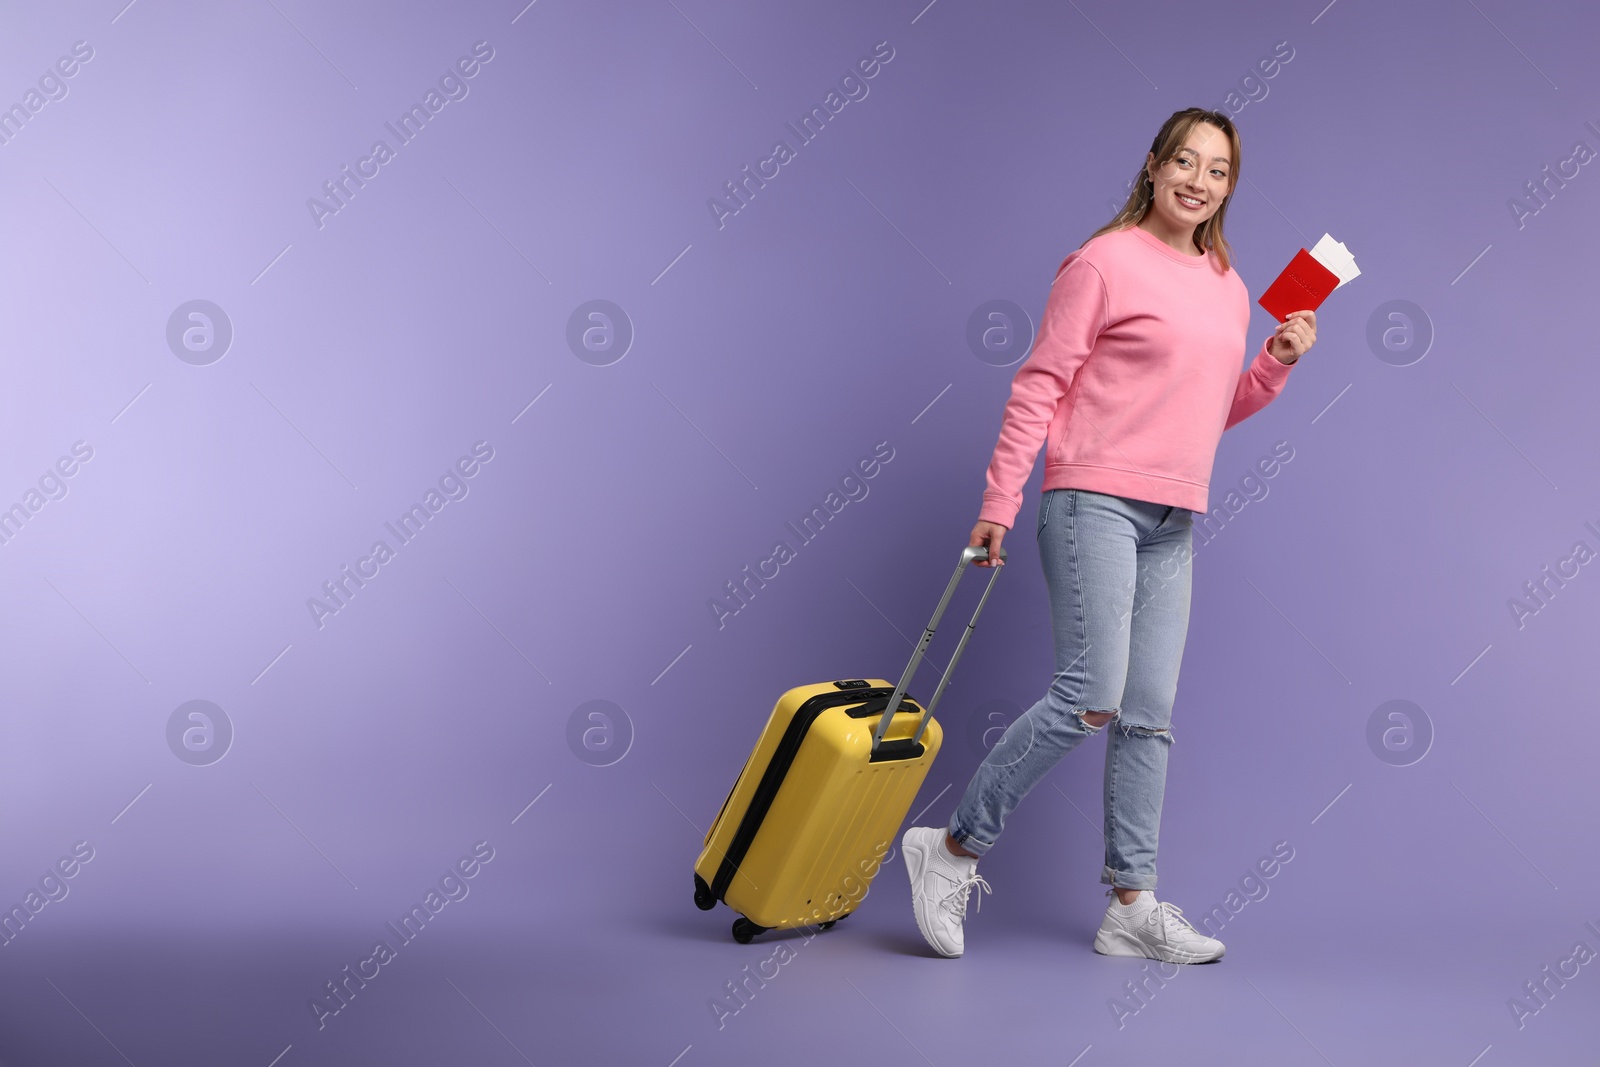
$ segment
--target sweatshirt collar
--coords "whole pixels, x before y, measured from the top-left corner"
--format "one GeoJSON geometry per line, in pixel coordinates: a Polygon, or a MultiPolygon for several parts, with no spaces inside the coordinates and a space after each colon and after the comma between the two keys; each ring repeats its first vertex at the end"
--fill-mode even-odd
{"type": "Polygon", "coordinates": [[[1168,258],[1186,267],[1197,268],[1208,261],[1209,253],[1196,256],[1188,255],[1173,248],[1136,224],[1127,227],[1135,235],[1137,239],[1168,258]]]}

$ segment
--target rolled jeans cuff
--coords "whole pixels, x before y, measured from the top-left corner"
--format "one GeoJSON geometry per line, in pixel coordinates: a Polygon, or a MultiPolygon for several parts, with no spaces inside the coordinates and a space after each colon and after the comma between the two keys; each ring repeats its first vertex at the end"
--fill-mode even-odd
{"type": "Polygon", "coordinates": [[[1138,890],[1154,890],[1156,886],[1156,878],[1155,874],[1144,875],[1121,871],[1115,871],[1109,866],[1103,866],[1100,880],[1102,884],[1123,888],[1138,890]]]}
{"type": "Polygon", "coordinates": [[[993,843],[985,843],[971,836],[971,832],[964,828],[953,818],[947,829],[951,837],[962,847],[968,851],[980,857],[991,848],[993,843]]]}

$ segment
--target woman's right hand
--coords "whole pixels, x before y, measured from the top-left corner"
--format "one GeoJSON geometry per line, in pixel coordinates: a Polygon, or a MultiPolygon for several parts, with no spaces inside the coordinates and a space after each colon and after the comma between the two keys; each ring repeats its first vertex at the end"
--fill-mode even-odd
{"type": "Polygon", "coordinates": [[[968,547],[987,547],[988,559],[977,559],[973,561],[975,566],[984,567],[1004,566],[1004,560],[1000,558],[1001,542],[1008,528],[999,524],[987,521],[979,521],[972,530],[968,547]]]}

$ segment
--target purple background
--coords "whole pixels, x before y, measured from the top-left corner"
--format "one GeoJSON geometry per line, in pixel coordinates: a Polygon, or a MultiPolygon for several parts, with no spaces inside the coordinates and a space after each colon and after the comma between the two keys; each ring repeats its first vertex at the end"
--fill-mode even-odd
{"type": "MultiPolygon", "coordinates": [[[[80,840],[94,856],[0,948],[0,1064],[1020,1063],[1592,1063],[1600,964],[1585,965],[1519,1028],[1507,1001],[1583,942],[1600,951],[1600,865],[1594,844],[1596,566],[1585,566],[1520,627],[1507,602],[1583,543],[1600,550],[1592,312],[1599,181],[1592,163],[1536,201],[1526,185],[1600,137],[1594,10],[1581,3],[1330,4],[602,3],[96,2],[9,6],[0,38],[0,105],[19,101],[78,40],[94,55],[0,147],[4,388],[0,392],[0,507],[18,503],[79,440],[94,453],[2,546],[1,905],[15,907],[80,840]],[[1065,762],[1013,815],[960,962],[934,958],[917,935],[898,861],[855,917],[815,939],[777,931],[736,946],[727,909],[695,911],[689,873],[703,834],[781,690],[826,678],[897,675],[972,527],[1018,351],[986,363],[966,343],[967,318],[985,301],[1009,299],[1037,321],[1055,266],[1115,211],[1165,116],[1191,104],[1236,110],[1244,147],[1228,233],[1252,296],[1325,231],[1348,244],[1364,272],[1319,311],[1319,339],[1276,402],[1223,437],[1210,497],[1227,519],[1199,553],[1164,822],[1160,895],[1200,917],[1281,840],[1295,855],[1221,930],[1228,958],[1171,979],[1120,1025],[1110,1004],[1141,964],[1097,956],[1101,741],[1065,762]],[[480,840],[495,858],[322,1029],[309,1003],[480,840]],[[895,456],[795,559],[719,629],[709,603],[882,440],[895,456]],[[320,629],[306,605],[481,440],[493,460],[320,629]],[[306,204],[481,40],[494,56],[340,211],[318,224],[306,204]],[[193,366],[167,344],[168,318],[195,298],[221,306],[234,334],[221,359],[193,366]],[[618,304],[635,334],[626,356],[580,359],[566,338],[573,313],[595,298],[618,304]],[[882,40],[894,55],[809,145],[786,131],[882,40]],[[234,735],[190,764],[168,744],[168,720],[191,699],[220,706],[234,735]],[[781,137],[797,155],[720,228],[706,202],[781,137]],[[711,1002],[787,941],[795,957],[720,1026],[711,1002]],[[1389,700],[1413,701],[1410,749],[1368,744],[1368,720],[1389,700]],[[592,699],[622,709],[576,745],[568,723],[592,699]],[[1294,455],[1270,481],[1248,475],[1283,440],[1294,455]],[[1267,80],[1250,73],[1283,40],[1294,52],[1267,80]]],[[[1052,672],[1048,606],[1032,534],[1042,470],[1036,467],[997,590],[939,713],[948,741],[912,811],[942,822],[980,757],[982,730],[1037,700],[1052,672]]],[[[969,577],[949,617],[969,612],[981,583],[969,577]]],[[[1248,352],[1272,326],[1255,307],[1248,352]]]]}

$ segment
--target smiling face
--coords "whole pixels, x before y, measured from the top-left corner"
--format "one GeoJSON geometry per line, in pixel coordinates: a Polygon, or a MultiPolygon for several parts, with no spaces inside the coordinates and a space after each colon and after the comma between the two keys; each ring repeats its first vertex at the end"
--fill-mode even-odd
{"type": "Polygon", "coordinates": [[[1175,232],[1188,232],[1214,215],[1230,190],[1232,167],[1229,137],[1217,126],[1201,122],[1192,128],[1174,158],[1157,167],[1152,153],[1147,153],[1146,171],[1153,183],[1152,209],[1175,232]]]}

